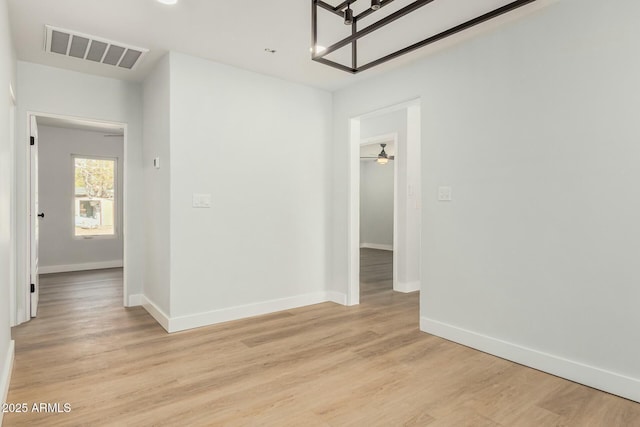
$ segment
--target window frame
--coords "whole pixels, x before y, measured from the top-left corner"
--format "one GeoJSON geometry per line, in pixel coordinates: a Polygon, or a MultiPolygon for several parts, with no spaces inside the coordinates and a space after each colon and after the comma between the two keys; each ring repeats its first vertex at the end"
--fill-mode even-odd
{"type": "Polygon", "coordinates": [[[118,172],[119,158],[116,156],[101,156],[93,155],[71,154],[72,186],[72,198],[71,196],[72,212],[71,218],[72,226],[72,238],[75,240],[101,240],[116,239],[120,238],[120,222],[119,201],[119,176],[118,172]],[[113,201],[114,217],[114,230],[113,234],[105,235],[75,235],[76,227],[75,222],[76,206],[75,208],[76,200],[75,193],[76,187],[75,183],[76,159],[99,160],[106,160],[114,162],[114,197],[113,201]]]}

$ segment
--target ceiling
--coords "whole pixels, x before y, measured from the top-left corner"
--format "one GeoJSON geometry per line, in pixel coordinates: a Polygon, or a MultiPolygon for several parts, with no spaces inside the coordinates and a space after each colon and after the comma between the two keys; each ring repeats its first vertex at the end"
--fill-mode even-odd
{"type": "MultiPolygon", "coordinates": [[[[429,46],[357,75],[353,75],[310,60],[311,1],[307,0],[237,1],[203,0],[180,0],[176,6],[163,5],[153,0],[9,0],[10,20],[18,59],[26,61],[119,79],[142,81],[158,60],[170,50],[229,64],[238,67],[329,90],[334,90],[404,65],[430,54],[437,50],[524,16],[552,0],[539,0],[514,12],[439,43],[429,46]],[[148,49],[148,53],[133,71],[43,51],[45,24],[148,49]],[[277,52],[265,52],[267,48],[277,52]]],[[[509,0],[436,0],[420,10],[423,16],[411,14],[380,30],[377,41],[366,46],[363,38],[361,51],[364,57],[373,58],[390,50],[404,47],[408,41],[416,41],[468,19],[472,13],[481,12],[506,4],[509,0]]],[[[338,18],[326,12],[319,20],[320,43],[330,44],[336,41],[331,36],[348,28],[338,18]]],[[[382,16],[412,1],[398,0],[370,16],[382,16]]],[[[334,54],[337,59],[349,50],[334,54]]],[[[368,0],[359,0],[356,4],[365,4],[368,0]]],[[[326,0],[333,5],[338,0],[326,0]]]]}

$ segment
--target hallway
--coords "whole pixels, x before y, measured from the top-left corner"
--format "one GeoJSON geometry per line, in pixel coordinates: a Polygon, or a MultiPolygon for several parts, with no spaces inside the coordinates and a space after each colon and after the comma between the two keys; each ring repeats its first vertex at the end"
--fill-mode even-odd
{"type": "Polygon", "coordinates": [[[371,303],[376,301],[376,299],[385,295],[389,298],[393,298],[393,252],[390,251],[364,248],[360,250],[360,283],[361,303],[371,303]]]}

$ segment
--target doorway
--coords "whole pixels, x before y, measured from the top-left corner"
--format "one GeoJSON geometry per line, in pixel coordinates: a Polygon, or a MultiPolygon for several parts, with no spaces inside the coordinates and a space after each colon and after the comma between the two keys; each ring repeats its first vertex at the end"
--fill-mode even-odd
{"type": "Polygon", "coordinates": [[[368,120],[362,120],[361,125],[361,136],[366,136],[360,143],[360,291],[361,299],[365,291],[362,287],[367,287],[367,292],[371,293],[375,289],[389,288],[394,290],[398,287],[397,274],[397,229],[398,193],[397,185],[398,179],[397,157],[398,132],[369,136],[371,127],[368,120]]]}
{"type": "Polygon", "coordinates": [[[420,230],[421,216],[420,187],[421,173],[420,144],[420,100],[409,101],[350,119],[350,192],[349,209],[350,213],[349,228],[349,286],[347,298],[347,305],[360,304],[360,298],[361,230],[361,153],[362,147],[375,143],[381,144],[382,139],[393,140],[395,145],[394,161],[393,256],[393,291],[406,293],[420,290],[420,230]]]}
{"type": "MultiPolygon", "coordinates": [[[[126,158],[127,128],[126,124],[50,114],[29,113],[30,157],[28,178],[30,191],[29,198],[29,250],[26,287],[22,290],[25,312],[18,324],[37,316],[40,274],[59,273],[124,267],[126,244],[125,200],[127,163],[126,158]]],[[[123,295],[128,295],[126,278],[123,282],[123,295]]]]}

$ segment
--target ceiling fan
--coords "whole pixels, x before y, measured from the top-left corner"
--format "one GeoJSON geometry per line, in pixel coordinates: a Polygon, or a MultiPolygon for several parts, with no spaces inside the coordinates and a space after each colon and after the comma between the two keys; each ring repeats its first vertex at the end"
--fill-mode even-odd
{"type": "Polygon", "coordinates": [[[380,145],[382,148],[381,152],[375,157],[359,157],[362,159],[374,159],[377,163],[382,165],[387,164],[389,160],[395,160],[395,156],[390,156],[386,154],[385,148],[387,144],[385,143],[381,143],[380,145]]]}

